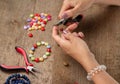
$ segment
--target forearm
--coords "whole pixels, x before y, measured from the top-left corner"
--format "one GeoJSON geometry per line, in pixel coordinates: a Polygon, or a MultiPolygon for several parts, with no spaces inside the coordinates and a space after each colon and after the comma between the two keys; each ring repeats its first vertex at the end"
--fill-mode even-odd
{"type": "Polygon", "coordinates": [[[120,6],[120,0],[95,0],[95,3],[101,4],[112,5],[120,6]]]}
{"type": "MultiPolygon", "coordinates": [[[[92,81],[93,80],[95,84],[118,84],[117,81],[116,81],[105,71],[101,71],[101,72],[94,74],[96,75],[92,77],[92,81]]],[[[97,66],[99,66],[99,64],[93,56],[92,57],[94,58],[85,58],[87,59],[79,63],[84,67],[84,69],[87,71],[85,72],[90,72],[90,70],[91,70],[97,66]]],[[[79,61],[79,60],[78,59],[78,61],[79,61]]]]}

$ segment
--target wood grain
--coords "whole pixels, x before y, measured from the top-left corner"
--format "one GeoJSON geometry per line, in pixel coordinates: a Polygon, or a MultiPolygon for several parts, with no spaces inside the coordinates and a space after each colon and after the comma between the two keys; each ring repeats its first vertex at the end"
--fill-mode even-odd
{"type": "MultiPolygon", "coordinates": [[[[35,73],[39,77],[35,77],[31,74],[27,74],[24,72],[5,72],[0,70],[0,84],[3,84],[8,76],[13,73],[19,73],[26,74],[29,78],[31,80],[32,84],[72,84],[76,81],[80,84],[93,84],[93,83],[86,80],[86,73],[82,67],[82,66],[69,56],[65,54],[52,38],[51,33],[52,35],[52,28],[53,24],[57,21],[57,17],[59,12],[62,5],[62,1],[60,0],[0,0],[0,46],[1,44],[0,51],[1,55],[0,56],[0,64],[13,65],[25,65],[22,56],[17,53],[16,52],[14,48],[16,46],[20,46],[24,48],[27,52],[36,41],[43,40],[49,42],[52,46],[52,53],[51,57],[44,62],[42,63],[34,63],[37,68],[41,71],[41,74],[35,73]],[[34,38],[29,38],[27,35],[28,32],[23,29],[26,20],[31,13],[42,13],[40,12],[48,13],[52,15],[52,21],[48,22],[45,32],[37,31],[35,31],[31,32],[34,34],[34,38]],[[64,67],[63,63],[64,61],[69,63],[71,65],[68,67],[64,67]]],[[[84,13],[84,18],[77,29],[76,32],[82,31],[84,32],[86,37],[85,39],[89,46],[91,50],[95,55],[100,64],[105,64],[108,68],[108,73],[112,76],[119,82],[120,82],[120,7],[108,7],[95,5],[88,10],[84,13]]],[[[36,51],[36,55],[42,55],[45,51],[41,49],[36,51]]]]}

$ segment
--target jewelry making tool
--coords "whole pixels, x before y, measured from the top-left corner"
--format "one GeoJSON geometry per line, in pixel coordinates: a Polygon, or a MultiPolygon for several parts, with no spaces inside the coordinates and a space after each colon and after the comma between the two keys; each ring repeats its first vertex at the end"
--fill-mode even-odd
{"type": "Polygon", "coordinates": [[[19,53],[24,57],[24,59],[26,66],[9,66],[2,64],[1,63],[0,68],[4,70],[10,71],[13,70],[11,71],[16,70],[23,70],[27,72],[27,73],[30,72],[34,74],[34,72],[39,72],[35,67],[34,69],[33,64],[29,63],[26,52],[25,51],[23,48],[17,46],[16,48],[15,46],[15,50],[19,53]]]}

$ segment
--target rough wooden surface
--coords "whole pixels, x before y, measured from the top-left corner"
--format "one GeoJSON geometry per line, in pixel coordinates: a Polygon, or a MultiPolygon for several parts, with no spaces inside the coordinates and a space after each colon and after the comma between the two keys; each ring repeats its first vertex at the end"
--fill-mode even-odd
{"type": "MultiPolygon", "coordinates": [[[[23,57],[17,53],[16,52],[14,48],[16,46],[20,46],[24,48],[27,52],[36,41],[43,40],[49,42],[52,46],[52,55],[49,59],[42,63],[34,63],[37,68],[41,71],[41,74],[36,73],[37,77],[37,78],[30,74],[27,75],[25,72],[16,72],[19,73],[26,74],[29,78],[31,80],[32,84],[72,84],[76,81],[80,84],[93,84],[93,83],[86,80],[86,73],[79,63],[78,63],[73,59],[65,54],[56,44],[52,38],[51,34],[52,32],[52,26],[57,20],[57,16],[59,12],[62,2],[61,0],[0,0],[0,46],[1,44],[0,51],[0,64],[13,65],[24,65],[23,57]],[[23,27],[27,18],[29,14],[34,13],[42,13],[40,12],[49,13],[52,15],[52,21],[48,23],[46,27],[46,31],[44,32],[33,31],[34,36],[35,37],[30,39],[27,35],[27,31],[23,30],[23,27]],[[64,61],[68,62],[70,65],[70,67],[64,67],[63,63],[64,61]]],[[[105,64],[108,68],[108,73],[112,76],[119,82],[120,82],[120,33],[120,8],[118,7],[108,7],[98,6],[94,6],[85,12],[83,21],[81,22],[79,27],[76,32],[81,31],[85,33],[86,37],[85,39],[89,46],[92,51],[95,55],[100,64],[105,64]]],[[[3,84],[8,76],[13,73],[17,73],[15,72],[5,72],[0,70],[0,84],[3,84]]],[[[36,50],[36,55],[41,55],[46,51],[41,49],[37,51],[36,50]]]]}

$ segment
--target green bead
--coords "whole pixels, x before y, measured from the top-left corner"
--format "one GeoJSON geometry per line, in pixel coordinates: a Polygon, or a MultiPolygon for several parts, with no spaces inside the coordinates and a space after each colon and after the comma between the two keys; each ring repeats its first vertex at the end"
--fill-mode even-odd
{"type": "Polygon", "coordinates": [[[35,16],[32,14],[31,13],[29,17],[32,18],[35,16]]]}
{"type": "Polygon", "coordinates": [[[50,56],[50,53],[48,52],[45,53],[46,56],[50,56]]]}
{"type": "Polygon", "coordinates": [[[40,46],[41,44],[41,42],[37,42],[37,46],[40,46]]]}
{"type": "Polygon", "coordinates": [[[31,60],[34,61],[35,59],[35,57],[31,57],[31,60]]]}

